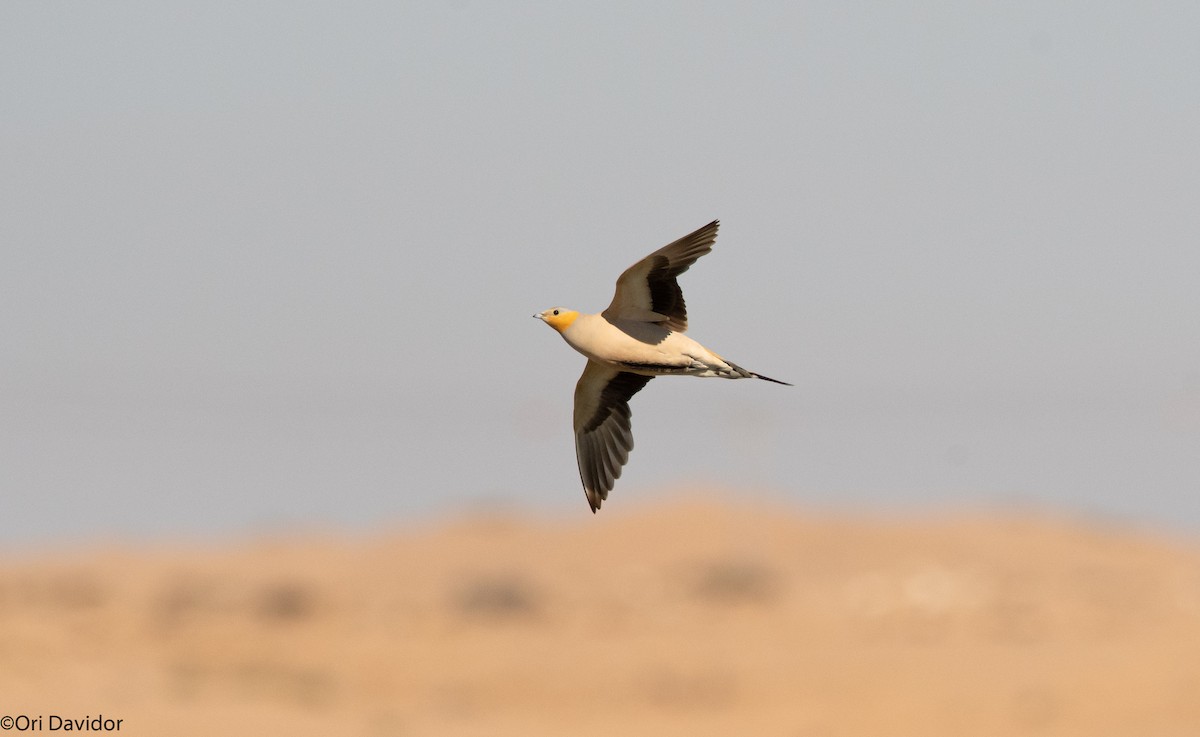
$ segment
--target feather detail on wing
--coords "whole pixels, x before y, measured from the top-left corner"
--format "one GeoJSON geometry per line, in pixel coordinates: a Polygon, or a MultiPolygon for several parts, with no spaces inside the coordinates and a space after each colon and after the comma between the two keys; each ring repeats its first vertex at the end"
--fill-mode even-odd
{"type": "Polygon", "coordinates": [[[578,466],[582,483],[593,513],[598,509],[618,478],[633,446],[628,400],[649,382],[652,377],[626,372],[589,360],[576,386],[574,402],[574,426],[578,466]]]}
{"type": "Polygon", "coordinates": [[[687,328],[686,304],[676,278],[690,267],[698,258],[710,252],[717,235],[719,220],[713,222],[659,249],[627,269],[618,279],[614,298],[609,306],[602,314],[610,320],[627,320],[663,323],[671,330],[683,333],[687,328]]]}

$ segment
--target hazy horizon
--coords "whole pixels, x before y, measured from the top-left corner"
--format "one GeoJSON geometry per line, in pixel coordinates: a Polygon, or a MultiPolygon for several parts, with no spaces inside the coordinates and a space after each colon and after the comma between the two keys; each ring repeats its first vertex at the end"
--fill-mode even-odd
{"type": "Polygon", "coordinates": [[[590,515],[578,479],[570,430],[571,394],[584,360],[528,315],[556,304],[602,310],[621,270],[650,251],[718,217],[717,246],[681,279],[695,338],[748,368],[796,384],[656,379],[632,403],[636,449],[604,512],[694,481],[769,493],[799,504],[869,510],[1021,503],[1200,533],[1200,182],[1198,6],[920,4],[906,8],[836,3],[583,6],[500,4],[306,6],[220,3],[61,5],[18,3],[0,7],[1,262],[0,275],[0,537],[6,546],[100,538],[225,534],[265,528],[383,525],[488,502],[590,515]]]}

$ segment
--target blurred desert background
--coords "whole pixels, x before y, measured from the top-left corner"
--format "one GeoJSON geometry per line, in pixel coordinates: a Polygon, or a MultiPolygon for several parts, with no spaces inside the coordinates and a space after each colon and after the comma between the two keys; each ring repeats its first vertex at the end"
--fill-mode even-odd
{"type": "Polygon", "coordinates": [[[1200,3],[826,1],[573,3],[230,0],[76,3],[0,1],[0,716],[120,717],[128,735],[914,735],[1200,736],[1200,42],[1200,3]],[[604,510],[591,516],[578,484],[570,401],[584,360],[529,315],[555,305],[602,311],[621,272],[641,257],[716,218],[722,222],[715,248],[681,277],[692,337],[749,369],[796,385],[658,378],[631,403],[637,448],[604,510]]]}
{"type": "Polygon", "coordinates": [[[675,500],[653,505],[610,504],[596,517],[562,519],[494,512],[363,537],[308,534],[191,546],[107,546],[5,559],[0,570],[0,712],[120,717],[127,734],[466,735],[947,735],[1193,736],[1200,731],[1200,545],[1090,520],[1026,513],[875,518],[812,513],[776,503],[681,490],[675,500]]]}

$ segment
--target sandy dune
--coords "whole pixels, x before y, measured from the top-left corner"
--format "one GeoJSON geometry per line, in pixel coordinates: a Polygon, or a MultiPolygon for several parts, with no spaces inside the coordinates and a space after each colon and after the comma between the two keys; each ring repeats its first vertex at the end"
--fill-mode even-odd
{"type": "Polygon", "coordinates": [[[121,735],[786,735],[797,737],[852,735],[1143,735],[1200,736],[1200,545],[1117,529],[1035,517],[869,520],[815,516],[780,507],[691,501],[641,509],[617,506],[563,522],[493,515],[356,541],[308,536],[222,547],[109,549],[0,561],[0,715],[48,716],[122,718],[121,735]]]}

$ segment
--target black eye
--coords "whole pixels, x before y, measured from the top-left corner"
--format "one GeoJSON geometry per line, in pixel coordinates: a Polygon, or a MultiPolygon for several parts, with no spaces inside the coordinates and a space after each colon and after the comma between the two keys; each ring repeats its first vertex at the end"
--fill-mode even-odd
{"type": "Polygon", "coordinates": [[[559,315],[559,310],[555,309],[552,314],[556,316],[559,315]]]}

